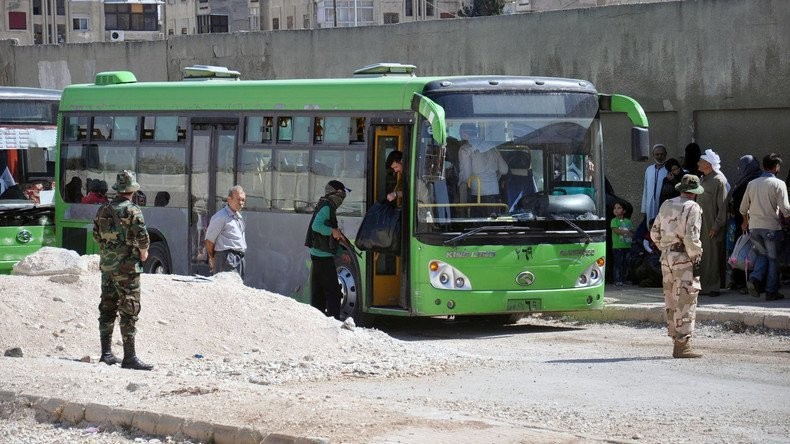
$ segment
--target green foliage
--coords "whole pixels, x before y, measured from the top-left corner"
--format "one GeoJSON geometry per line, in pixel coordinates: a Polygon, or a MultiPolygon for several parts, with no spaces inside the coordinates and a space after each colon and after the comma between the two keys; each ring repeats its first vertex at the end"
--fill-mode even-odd
{"type": "Polygon", "coordinates": [[[461,10],[458,13],[459,17],[471,17],[486,16],[501,15],[504,7],[505,1],[503,0],[473,0],[473,4],[463,6],[461,10]]]}

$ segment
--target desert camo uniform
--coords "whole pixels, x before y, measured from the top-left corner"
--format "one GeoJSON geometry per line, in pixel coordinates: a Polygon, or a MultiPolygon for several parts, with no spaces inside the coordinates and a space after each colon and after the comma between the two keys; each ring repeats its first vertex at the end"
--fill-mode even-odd
{"type": "Polygon", "coordinates": [[[662,279],[668,326],[668,335],[674,339],[681,341],[689,339],[694,329],[697,298],[701,288],[699,276],[694,276],[694,265],[702,256],[702,247],[700,236],[702,217],[702,209],[695,201],[681,195],[666,201],[662,204],[651,230],[651,236],[661,252],[662,279]]]}

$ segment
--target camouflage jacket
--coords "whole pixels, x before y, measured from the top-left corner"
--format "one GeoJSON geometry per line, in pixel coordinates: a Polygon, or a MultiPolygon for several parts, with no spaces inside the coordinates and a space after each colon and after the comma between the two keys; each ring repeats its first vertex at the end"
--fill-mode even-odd
{"type": "Polygon", "coordinates": [[[142,273],[142,264],[139,258],[139,250],[149,248],[150,240],[140,208],[129,200],[117,197],[110,204],[101,206],[98,211],[94,220],[93,235],[94,240],[101,246],[100,267],[102,271],[126,273],[142,273]],[[115,212],[117,219],[112,215],[111,211],[115,212]]]}
{"type": "Polygon", "coordinates": [[[682,196],[679,196],[665,201],[661,206],[651,229],[651,237],[661,251],[679,251],[675,248],[684,248],[687,255],[694,261],[702,256],[702,244],[700,238],[700,234],[702,219],[702,209],[695,201],[682,196]]]}

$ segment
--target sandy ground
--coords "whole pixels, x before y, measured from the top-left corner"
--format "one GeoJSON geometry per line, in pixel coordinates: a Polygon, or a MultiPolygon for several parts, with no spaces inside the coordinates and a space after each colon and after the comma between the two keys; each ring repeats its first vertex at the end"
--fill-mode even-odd
{"type": "MultiPolygon", "coordinates": [[[[344,402],[341,394],[313,399],[311,394],[301,392],[298,383],[348,378],[382,379],[420,376],[450,370],[461,363],[457,352],[395,339],[378,330],[350,326],[326,317],[311,307],[287,297],[244,286],[235,273],[223,273],[210,280],[170,275],[141,275],[142,295],[136,344],[139,358],[156,366],[153,372],[130,371],[97,363],[100,352],[97,321],[100,290],[98,256],[77,256],[66,250],[46,247],[18,264],[13,275],[0,278],[0,351],[20,347],[24,359],[2,358],[5,375],[2,389],[35,394],[41,371],[56,372],[54,394],[69,399],[108,404],[110,400],[128,408],[153,407],[174,413],[228,423],[238,421],[268,425],[272,429],[323,436],[327,434],[309,412],[322,403],[330,405],[344,402]],[[282,424],[282,416],[262,421],[253,412],[249,418],[223,418],[227,405],[248,405],[250,413],[258,410],[263,401],[293,419],[282,424]],[[183,402],[198,397],[206,403],[183,402]],[[101,400],[103,391],[108,391],[105,402],[101,400]]],[[[113,336],[115,355],[123,356],[118,326],[113,336]]],[[[351,428],[348,435],[340,433],[339,438],[356,436],[351,428]]],[[[376,401],[383,414],[386,402],[376,401]]],[[[53,388],[48,385],[45,391],[51,396],[53,388]]]]}
{"type": "MultiPolygon", "coordinates": [[[[21,347],[23,358],[0,357],[0,390],[159,413],[298,436],[329,438],[330,442],[477,443],[633,441],[646,442],[790,442],[790,413],[781,400],[790,396],[787,374],[789,336],[754,332],[735,334],[721,326],[701,326],[696,337],[707,357],[701,360],[673,360],[668,356],[671,346],[661,326],[584,325],[534,318],[511,327],[481,327],[469,322],[425,322],[424,327],[387,328],[398,340],[376,329],[349,328],[290,298],[244,286],[235,274],[227,273],[208,280],[168,275],[144,275],[137,346],[139,358],[156,366],[153,372],[126,370],[96,362],[99,354],[98,326],[99,276],[96,256],[77,257],[58,249],[44,249],[19,264],[16,275],[0,277],[0,351],[21,347]],[[691,381],[681,403],[674,394],[679,379],[691,381]]],[[[184,437],[140,437],[118,429],[96,433],[95,424],[81,424],[69,430],[35,422],[19,405],[0,404],[0,442],[170,442],[184,437]]],[[[115,353],[122,354],[117,329],[115,353]]]]}

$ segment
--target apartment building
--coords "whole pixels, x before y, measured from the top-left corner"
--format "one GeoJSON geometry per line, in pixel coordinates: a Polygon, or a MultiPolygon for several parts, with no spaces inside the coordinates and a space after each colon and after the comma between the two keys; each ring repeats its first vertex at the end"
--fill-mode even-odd
{"type": "MultiPolygon", "coordinates": [[[[139,41],[163,39],[168,36],[207,33],[329,28],[336,27],[370,26],[418,21],[456,18],[459,10],[473,0],[5,0],[0,3],[0,39],[13,39],[20,45],[72,43],[103,41],[139,41]]],[[[639,3],[683,0],[506,0],[503,13],[508,14],[632,3],[639,3]]]]}
{"type": "Polygon", "coordinates": [[[12,0],[0,2],[0,39],[13,39],[21,45],[75,43],[103,41],[145,40],[155,40],[164,38],[162,20],[164,9],[161,1],[154,0],[12,0]]]}

